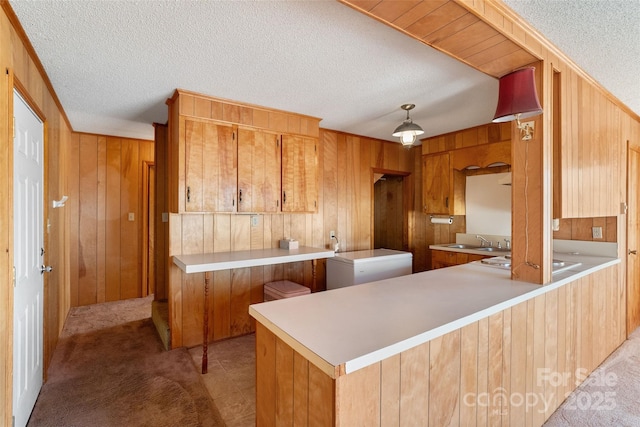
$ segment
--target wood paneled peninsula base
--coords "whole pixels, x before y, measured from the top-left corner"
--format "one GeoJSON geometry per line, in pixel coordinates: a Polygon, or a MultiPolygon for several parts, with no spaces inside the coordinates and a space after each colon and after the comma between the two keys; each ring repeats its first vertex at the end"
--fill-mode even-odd
{"type": "Polygon", "coordinates": [[[554,282],[543,286],[512,281],[509,271],[474,263],[250,306],[249,312],[256,320],[257,426],[268,426],[280,424],[340,426],[397,424],[430,426],[453,425],[495,425],[508,419],[514,425],[541,425],[572,390],[626,338],[624,292],[619,260],[614,258],[565,256],[582,265],[554,275],[554,282]],[[549,376],[538,378],[540,372],[563,375],[568,381],[551,381],[549,376]]]}
{"type": "Polygon", "coordinates": [[[207,254],[177,255],[173,257],[173,261],[185,274],[198,273],[204,273],[203,291],[204,295],[203,320],[203,341],[202,374],[207,373],[208,357],[208,346],[209,326],[208,315],[209,311],[208,302],[209,287],[211,283],[211,272],[216,271],[287,263],[289,262],[312,261],[312,274],[315,289],[316,269],[316,259],[334,257],[334,251],[309,247],[301,247],[294,250],[275,248],[271,249],[251,250],[213,253],[207,254]]]}

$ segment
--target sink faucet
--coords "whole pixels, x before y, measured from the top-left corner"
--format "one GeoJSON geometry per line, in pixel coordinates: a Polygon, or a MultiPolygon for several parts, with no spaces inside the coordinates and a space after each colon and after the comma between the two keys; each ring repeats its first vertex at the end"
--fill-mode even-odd
{"type": "Polygon", "coordinates": [[[506,243],[506,249],[510,250],[511,248],[511,241],[508,239],[504,239],[504,240],[506,243]]]}
{"type": "Polygon", "coordinates": [[[481,242],[481,246],[484,247],[486,243],[489,247],[491,247],[493,242],[489,241],[483,237],[479,235],[476,235],[476,239],[480,240],[481,242]]]}

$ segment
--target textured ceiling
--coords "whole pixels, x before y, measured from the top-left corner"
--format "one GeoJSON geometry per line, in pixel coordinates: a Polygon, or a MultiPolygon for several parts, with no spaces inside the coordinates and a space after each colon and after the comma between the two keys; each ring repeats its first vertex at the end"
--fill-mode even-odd
{"type": "Polygon", "coordinates": [[[504,0],[502,1],[527,21],[599,83],[640,116],[640,0],[504,0]]]}
{"type": "MultiPolygon", "coordinates": [[[[178,88],[322,118],[321,127],[394,141],[390,133],[405,117],[399,106],[405,103],[417,104],[411,116],[430,136],[489,122],[495,110],[498,81],[335,1],[35,1],[15,0],[10,2],[41,60],[75,131],[153,139],[152,122],[167,122],[166,99],[178,88]]],[[[633,109],[640,113],[638,15],[640,0],[626,0],[616,5],[632,19],[624,22],[616,15],[616,31],[592,33],[591,17],[553,12],[550,18],[538,9],[569,11],[576,7],[581,13],[602,14],[593,4],[601,6],[616,2],[586,2],[509,0],[505,1],[526,18],[531,13],[531,22],[556,44],[601,83],[633,109]],[[601,37],[613,57],[603,64],[589,62],[596,70],[589,70],[579,56],[601,37]],[[626,49],[636,49],[632,55],[621,55],[610,43],[614,39],[626,49]],[[563,16],[564,20],[546,31],[541,25],[563,16]],[[575,55],[564,46],[565,41],[578,47],[575,55]],[[568,34],[552,32],[557,25],[568,34]],[[626,33],[627,39],[614,36],[626,33]]],[[[600,51],[586,55],[591,61],[602,55],[600,51]]]]}

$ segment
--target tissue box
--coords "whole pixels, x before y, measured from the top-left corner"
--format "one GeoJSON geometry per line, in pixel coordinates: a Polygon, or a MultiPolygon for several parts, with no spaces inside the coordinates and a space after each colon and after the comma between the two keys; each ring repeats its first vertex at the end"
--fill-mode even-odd
{"type": "Polygon", "coordinates": [[[284,239],[280,240],[280,248],[285,249],[289,249],[289,250],[293,249],[297,249],[299,248],[299,244],[297,240],[291,239],[284,239]]]}

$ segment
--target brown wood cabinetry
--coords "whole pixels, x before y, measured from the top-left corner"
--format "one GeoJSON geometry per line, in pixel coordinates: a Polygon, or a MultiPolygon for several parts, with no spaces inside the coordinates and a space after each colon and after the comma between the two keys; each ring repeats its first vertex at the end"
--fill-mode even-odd
{"type": "Polygon", "coordinates": [[[488,256],[449,251],[439,250],[431,250],[432,258],[432,269],[435,269],[453,266],[467,263],[487,258],[488,256]]]}
{"type": "Polygon", "coordinates": [[[177,91],[169,101],[169,187],[170,210],[177,213],[214,212],[224,213],[243,212],[269,213],[286,212],[317,212],[318,177],[317,164],[318,120],[304,116],[238,104],[200,95],[177,91]]]}
{"type": "Polygon", "coordinates": [[[509,165],[511,161],[511,140],[506,140],[501,142],[478,145],[432,154],[423,155],[423,198],[424,204],[423,209],[426,214],[466,215],[465,201],[466,170],[472,170],[490,168],[495,165],[509,165]]]}
{"type": "Polygon", "coordinates": [[[185,155],[186,193],[184,211],[189,212],[232,212],[236,211],[237,162],[236,132],[233,126],[213,123],[209,121],[181,118],[180,122],[184,129],[185,141],[185,155]]]}
{"type": "Polygon", "coordinates": [[[278,212],[280,208],[281,166],[281,155],[280,134],[272,132],[240,127],[238,131],[238,157],[240,161],[238,165],[238,212],[278,212]]]}
{"type": "Polygon", "coordinates": [[[437,154],[423,156],[423,198],[424,204],[423,208],[425,213],[434,214],[465,215],[465,207],[464,203],[465,197],[465,176],[459,171],[452,168],[450,153],[446,152],[437,154]]]}
{"type": "Polygon", "coordinates": [[[282,212],[314,212],[317,208],[317,139],[293,135],[282,135],[282,212]]]}

